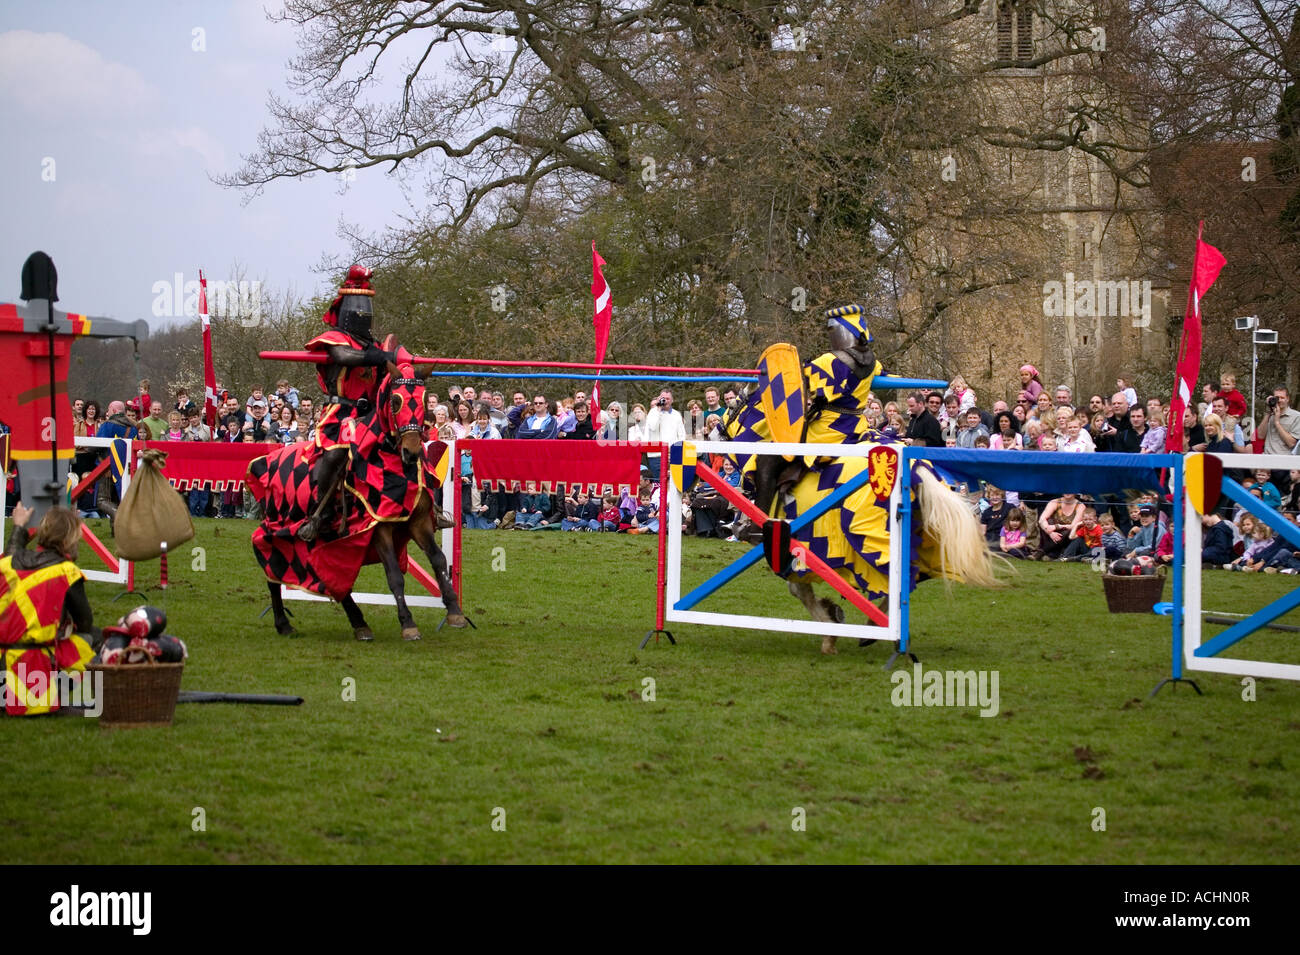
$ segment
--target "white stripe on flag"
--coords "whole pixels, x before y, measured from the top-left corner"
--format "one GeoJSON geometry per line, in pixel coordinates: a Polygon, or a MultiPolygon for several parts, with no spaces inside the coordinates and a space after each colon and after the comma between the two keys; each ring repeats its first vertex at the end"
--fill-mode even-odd
{"type": "Polygon", "coordinates": [[[599,314],[605,311],[609,304],[610,300],[610,290],[607,283],[604,289],[596,300],[595,313],[599,314]]]}
{"type": "Polygon", "coordinates": [[[1190,406],[1191,391],[1185,379],[1181,378],[1179,380],[1179,394],[1185,406],[1190,406]]]}

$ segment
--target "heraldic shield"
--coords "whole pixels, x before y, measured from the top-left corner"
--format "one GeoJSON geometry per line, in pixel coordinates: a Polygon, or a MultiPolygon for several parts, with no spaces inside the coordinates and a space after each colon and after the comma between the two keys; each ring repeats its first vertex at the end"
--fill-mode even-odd
{"type": "Polygon", "coordinates": [[[807,404],[802,365],[796,346],[788,343],[777,343],[767,348],[759,358],[758,367],[759,406],[768,424],[771,440],[775,442],[798,443],[804,436],[804,422],[807,404]]]}

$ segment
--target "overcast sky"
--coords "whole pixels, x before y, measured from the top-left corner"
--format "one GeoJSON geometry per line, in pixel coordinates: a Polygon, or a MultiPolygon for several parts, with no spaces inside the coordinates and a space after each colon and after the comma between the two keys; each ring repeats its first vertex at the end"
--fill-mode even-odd
{"type": "Polygon", "coordinates": [[[348,245],[338,234],[341,217],[365,230],[380,230],[408,207],[396,182],[377,171],[359,171],[345,190],[335,176],[278,182],[246,206],[241,193],[215,185],[208,176],[235,171],[265,122],[267,91],[286,93],[286,62],[297,51],[293,26],[268,23],[262,7],[278,7],[276,0],[73,2],[69,0],[9,0],[0,7],[0,115],[7,133],[0,155],[0,179],[6,226],[0,232],[0,301],[18,302],[22,262],[37,248],[51,254],[59,271],[60,308],[125,320],[147,319],[154,328],[171,320],[154,316],[155,282],[196,279],[200,267],[210,279],[226,279],[236,262],[272,290],[306,296],[333,288],[315,269],[324,255],[342,256],[348,245]],[[196,28],[203,31],[204,52],[194,51],[196,28]]]}

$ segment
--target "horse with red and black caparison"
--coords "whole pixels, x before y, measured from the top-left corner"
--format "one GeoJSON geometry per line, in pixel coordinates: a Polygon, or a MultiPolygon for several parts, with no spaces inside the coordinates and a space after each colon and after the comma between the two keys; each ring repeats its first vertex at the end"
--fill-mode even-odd
{"type": "Polygon", "coordinates": [[[396,604],[403,640],[422,638],[405,599],[406,546],[413,541],[429,558],[447,613],[446,624],[459,628],[468,625],[437,541],[432,492],[440,483],[439,470],[448,449],[441,441],[423,445],[424,379],[417,377],[409,354],[390,336],[384,348],[396,351],[398,362],[389,362],[374,405],[366,414],[342,420],[340,439],[347,449],[346,477],[337,491],[337,500],[323,502],[312,472],[321,450],[316,443],[304,441],[281,447],[249,464],[247,486],[264,508],[264,517],[252,536],[254,553],[267,576],[277,633],[292,635],[295,631],[285,611],[281,587],[287,584],[340,602],[359,641],[373,641],[373,634],[351,594],[362,565],[381,563],[396,604]],[[311,540],[303,540],[299,532],[324,503],[333,517],[311,540]]]}

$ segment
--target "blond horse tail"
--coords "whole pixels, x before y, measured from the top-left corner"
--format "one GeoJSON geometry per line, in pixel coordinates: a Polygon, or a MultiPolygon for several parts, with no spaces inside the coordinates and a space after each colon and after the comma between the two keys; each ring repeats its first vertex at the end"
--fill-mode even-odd
{"type": "Polygon", "coordinates": [[[964,499],[944,484],[927,469],[920,469],[921,480],[917,493],[924,536],[938,544],[940,564],[945,578],[973,586],[998,587],[1004,583],[994,575],[996,556],[990,551],[981,526],[964,499]]]}

